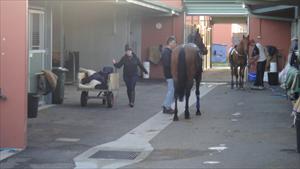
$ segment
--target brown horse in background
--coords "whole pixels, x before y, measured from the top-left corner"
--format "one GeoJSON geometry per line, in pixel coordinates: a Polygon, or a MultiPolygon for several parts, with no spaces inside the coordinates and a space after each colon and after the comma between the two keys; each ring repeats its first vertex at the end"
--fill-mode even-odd
{"type": "Polygon", "coordinates": [[[180,45],[175,48],[172,53],[171,67],[172,75],[174,80],[175,94],[174,92],[175,100],[175,106],[174,121],[178,121],[178,115],[177,100],[183,101],[185,95],[185,119],[190,119],[189,108],[189,99],[191,90],[193,86],[194,80],[195,78],[196,86],[196,95],[197,99],[196,106],[196,115],[201,115],[200,108],[200,84],[202,77],[202,55],[200,49],[196,45],[191,43],[180,45]]]}
{"type": "Polygon", "coordinates": [[[235,74],[236,80],[236,87],[243,88],[244,88],[244,74],[245,68],[247,65],[247,59],[249,48],[249,36],[245,37],[244,35],[243,38],[237,46],[237,47],[232,50],[234,51],[230,51],[229,56],[231,71],[231,89],[235,88],[234,87],[234,82],[233,77],[235,74]],[[239,72],[238,70],[239,67],[239,72]]]}

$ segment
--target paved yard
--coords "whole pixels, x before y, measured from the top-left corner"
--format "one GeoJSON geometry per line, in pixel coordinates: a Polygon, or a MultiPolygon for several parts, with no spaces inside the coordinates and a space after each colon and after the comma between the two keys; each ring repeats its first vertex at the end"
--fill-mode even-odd
{"type": "Polygon", "coordinates": [[[38,111],[38,118],[28,120],[28,144],[27,149],[1,162],[0,168],[14,169],[27,168],[25,169],[56,168],[68,169],[76,167],[73,159],[93,147],[114,141],[129,133],[134,128],[148,124],[147,132],[156,132],[148,143],[153,149],[149,156],[137,163],[126,166],[123,168],[300,168],[300,156],[296,151],[296,142],[295,129],[291,128],[292,117],[290,117],[291,103],[283,96],[283,92],[277,87],[268,87],[265,91],[241,90],[231,90],[228,84],[215,84],[207,83],[202,85],[202,93],[206,91],[206,95],[201,98],[203,116],[195,117],[195,105],[191,106],[192,120],[184,120],[181,115],[179,122],[171,122],[172,116],[161,116],[161,104],[165,95],[166,85],[164,81],[143,81],[138,83],[136,104],[135,108],[129,108],[125,89],[123,85],[116,96],[116,105],[110,109],[106,108],[99,100],[91,100],[86,107],[80,107],[80,94],[75,87],[67,86],[65,104],[38,111]],[[155,119],[158,124],[161,119],[165,126],[156,131],[156,125],[151,126],[147,121],[155,119]]]}

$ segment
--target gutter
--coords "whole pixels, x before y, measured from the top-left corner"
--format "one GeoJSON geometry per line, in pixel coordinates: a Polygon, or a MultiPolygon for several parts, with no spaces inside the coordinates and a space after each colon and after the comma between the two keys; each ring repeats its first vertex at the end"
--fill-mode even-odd
{"type": "MultiPolygon", "coordinates": [[[[258,18],[265,19],[275,20],[279,21],[283,21],[290,22],[295,21],[296,18],[297,18],[295,13],[295,17],[295,18],[288,18],[280,17],[270,16],[260,15],[256,13],[255,14],[247,4],[246,7],[248,10],[251,16],[254,16],[258,18]]],[[[298,10],[298,7],[295,6],[295,12],[296,14],[298,10]]]]}
{"type": "Polygon", "coordinates": [[[199,15],[204,16],[216,16],[231,17],[238,17],[236,16],[241,17],[245,17],[249,14],[247,13],[214,13],[216,12],[208,13],[209,12],[201,13],[196,12],[198,13],[188,12],[187,13],[188,15],[197,16],[201,16],[199,15]]]}
{"type": "Polygon", "coordinates": [[[182,9],[173,8],[165,5],[161,3],[155,2],[148,0],[126,0],[126,2],[141,6],[152,9],[166,13],[168,13],[170,15],[175,15],[179,16],[182,11],[182,9]]]}

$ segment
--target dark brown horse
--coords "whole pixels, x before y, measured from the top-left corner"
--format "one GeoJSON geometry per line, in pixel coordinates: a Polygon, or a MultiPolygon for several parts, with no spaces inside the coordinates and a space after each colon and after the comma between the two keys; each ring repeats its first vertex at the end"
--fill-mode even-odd
{"type": "Polygon", "coordinates": [[[249,36],[245,37],[244,35],[243,38],[237,46],[237,47],[230,51],[229,56],[231,71],[231,87],[233,90],[234,86],[234,82],[233,78],[234,74],[236,78],[236,87],[243,88],[244,86],[244,74],[245,68],[247,64],[247,59],[249,47],[249,36]],[[239,72],[238,70],[239,67],[239,72]]]}
{"type": "Polygon", "coordinates": [[[174,80],[175,94],[175,106],[174,121],[178,121],[178,114],[177,101],[183,101],[185,95],[185,119],[190,119],[189,108],[189,99],[191,90],[193,86],[194,80],[195,78],[196,86],[196,95],[197,99],[196,108],[196,115],[201,115],[200,108],[200,84],[202,76],[202,56],[201,51],[196,45],[191,43],[180,45],[175,48],[172,53],[171,67],[172,75],[174,80]]]}

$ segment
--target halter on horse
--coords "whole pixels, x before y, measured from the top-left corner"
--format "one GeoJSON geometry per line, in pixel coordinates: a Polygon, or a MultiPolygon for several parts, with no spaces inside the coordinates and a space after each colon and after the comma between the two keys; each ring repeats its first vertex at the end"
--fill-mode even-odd
{"type": "Polygon", "coordinates": [[[233,77],[235,74],[236,80],[236,87],[243,88],[244,86],[244,71],[247,64],[247,59],[249,47],[249,36],[245,37],[244,35],[243,38],[238,45],[236,49],[232,49],[234,50],[229,53],[230,64],[231,70],[231,87],[233,90],[234,86],[234,82],[233,77]],[[238,67],[240,68],[238,73],[238,67]]]}
{"type": "Polygon", "coordinates": [[[201,36],[199,32],[199,30],[198,28],[193,36],[193,34],[189,35],[188,42],[189,43],[194,43],[199,48],[202,55],[207,55],[208,52],[206,47],[203,42],[203,38],[201,36]]]}

